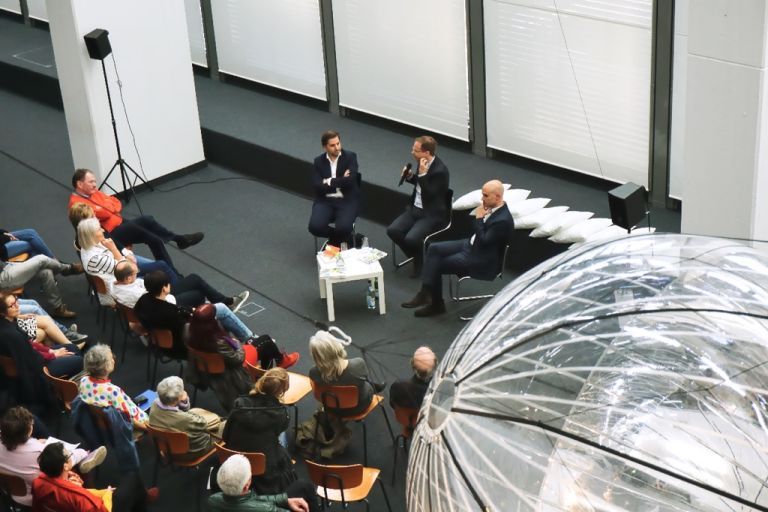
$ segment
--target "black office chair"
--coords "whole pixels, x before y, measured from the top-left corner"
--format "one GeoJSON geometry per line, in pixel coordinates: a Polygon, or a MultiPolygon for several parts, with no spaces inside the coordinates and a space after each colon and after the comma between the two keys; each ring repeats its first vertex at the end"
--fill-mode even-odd
{"type": "MultiPolygon", "coordinates": [[[[362,203],[362,198],[361,194],[362,188],[362,180],[361,173],[359,172],[357,173],[358,197],[358,210],[356,214],[356,219],[360,215],[360,211],[362,203]]],[[[325,243],[319,250],[318,247],[318,237],[314,236],[315,252],[316,253],[321,249],[325,247],[325,243]]],[[[353,240],[357,239],[356,238],[356,220],[354,221],[351,235],[353,240]]],[[[335,219],[331,219],[331,223],[335,223],[335,219]]]]}
{"type": "MultiPolygon", "coordinates": [[[[486,294],[467,296],[461,296],[460,289],[461,283],[474,277],[468,275],[458,276],[451,275],[448,279],[449,289],[449,295],[454,302],[460,302],[491,298],[496,294],[486,294]],[[453,283],[454,277],[456,280],[456,293],[453,292],[453,283]]],[[[503,273],[506,263],[510,244],[509,242],[500,247],[500,265],[495,275],[491,279],[473,278],[486,281],[494,281],[503,277],[503,273]]],[[[462,321],[470,321],[473,317],[459,316],[462,321]]]]}
{"type": "MultiPolygon", "coordinates": [[[[446,193],[445,202],[448,213],[448,221],[445,226],[431,233],[425,237],[422,247],[422,255],[425,256],[428,244],[432,238],[450,229],[452,222],[452,214],[453,190],[449,188],[446,193]]],[[[392,260],[394,267],[396,270],[405,265],[413,261],[414,257],[410,257],[400,262],[397,262],[396,250],[397,246],[393,240],[392,245],[392,260]]]]}

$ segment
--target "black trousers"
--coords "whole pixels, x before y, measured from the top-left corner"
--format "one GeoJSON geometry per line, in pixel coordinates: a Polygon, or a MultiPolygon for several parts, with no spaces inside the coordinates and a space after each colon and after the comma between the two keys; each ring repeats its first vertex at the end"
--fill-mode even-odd
{"type": "Polygon", "coordinates": [[[152,253],[155,260],[162,260],[168,263],[176,272],[176,269],[168,252],[165,246],[165,242],[171,241],[176,235],[154,219],[152,216],[142,216],[132,219],[124,219],[122,223],[111,231],[110,235],[116,242],[122,246],[134,244],[146,244],[152,253]]]}
{"type": "Polygon", "coordinates": [[[422,271],[422,285],[431,292],[433,303],[442,302],[442,274],[469,275],[469,259],[471,248],[469,239],[431,243],[428,248],[422,271]]]}
{"type": "Polygon", "coordinates": [[[177,305],[193,308],[202,304],[207,300],[214,304],[218,302],[226,303],[228,298],[205,281],[203,278],[196,274],[190,274],[178,280],[176,284],[172,286],[171,293],[177,298],[177,305]]]}
{"type": "Polygon", "coordinates": [[[350,238],[358,210],[358,206],[357,201],[341,199],[325,198],[314,202],[308,228],[312,235],[323,238],[328,238],[331,244],[339,246],[341,242],[350,242],[350,238]],[[335,223],[333,227],[329,226],[331,222],[335,223]]]}
{"type": "Polygon", "coordinates": [[[420,261],[423,255],[423,247],[424,239],[430,234],[442,228],[447,224],[447,220],[438,215],[427,215],[424,210],[411,205],[387,227],[387,235],[398,245],[406,256],[415,258],[420,261]]]}

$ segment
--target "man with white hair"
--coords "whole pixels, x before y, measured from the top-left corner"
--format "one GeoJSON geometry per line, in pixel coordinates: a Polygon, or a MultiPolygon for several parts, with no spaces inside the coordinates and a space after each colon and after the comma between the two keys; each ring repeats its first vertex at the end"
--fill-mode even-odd
{"type": "Polygon", "coordinates": [[[390,405],[393,407],[408,408],[412,408],[416,409],[420,408],[437,364],[437,356],[429,347],[421,346],[414,353],[410,361],[413,372],[413,376],[409,379],[398,380],[392,383],[390,390],[390,405]]]}
{"type": "Polygon", "coordinates": [[[503,185],[499,180],[492,180],[485,183],[482,188],[482,204],[474,210],[473,235],[468,239],[433,243],[429,245],[422,272],[422,288],[413,299],[401,305],[405,308],[421,308],[415,311],[416,318],[436,315],[446,312],[442,296],[442,274],[468,275],[480,279],[493,279],[503,257],[502,249],[510,241],[514,228],[513,219],[503,199],[504,190],[503,185]]]}
{"type": "Polygon", "coordinates": [[[272,512],[278,510],[289,510],[293,512],[312,512],[319,511],[314,486],[304,481],[299,480],[291,484],[286,493],[280,494],[259,496],[250,490],[252,472],[250,463],[245,456],[238,454],[228,458],[219,469],[217,476],[217,482],[222,492],[214,494],[208,498],[209,509],[213,512],[272,512]]]}
{"type": "Polygon", "coordinates": [[[160,381],[156,389],[158,397],[151,406],[149,414],[149,423],[152,427],[187,433],[189,440],[189,449],[185,457],[194,459],[208,452],[212,446],[211,432],[220,438],[224,424],[218,416],[206,410],[196,408],[190,409],[189,397],[184,388],[184,384],[181,378],[176,376],[170,376],[160,381]]]}

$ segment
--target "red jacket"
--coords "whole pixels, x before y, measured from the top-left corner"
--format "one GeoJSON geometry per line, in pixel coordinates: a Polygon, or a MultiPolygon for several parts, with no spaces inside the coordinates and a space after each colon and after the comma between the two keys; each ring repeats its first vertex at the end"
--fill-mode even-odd
{"type": "Polygon", "coordinates": [[[95,215],[98,219],[103,229],[110,232],[117,227],[124,221],[120,213],[122,208],[122,204],[119,199],[99,191],[95,191],[91,196],[86,198],[75,193],[71,193],[68,208],[77,203],[83,203],[87,204],[93,208],[95,215]]]}
{"type": "Polygon", "coordinates": [[[32,483],[33,506],[32,504],[32,512],[44,512],[52,509],[58,512],[108,512],[102,500],[84,488],[61,478],[53,478],[41,473],[32,483]]]}

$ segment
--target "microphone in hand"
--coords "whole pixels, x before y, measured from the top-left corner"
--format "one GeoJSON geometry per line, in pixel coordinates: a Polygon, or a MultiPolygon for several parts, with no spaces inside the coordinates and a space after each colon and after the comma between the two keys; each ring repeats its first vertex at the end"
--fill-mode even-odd
{"type": "Polygon", "coordinates": [[[412,166],[411,162],[407,163],[403,169],[398,185],[399,186],[401,186],[405,180],[408,174],[409,174],[412,167],[412,166]]]}

